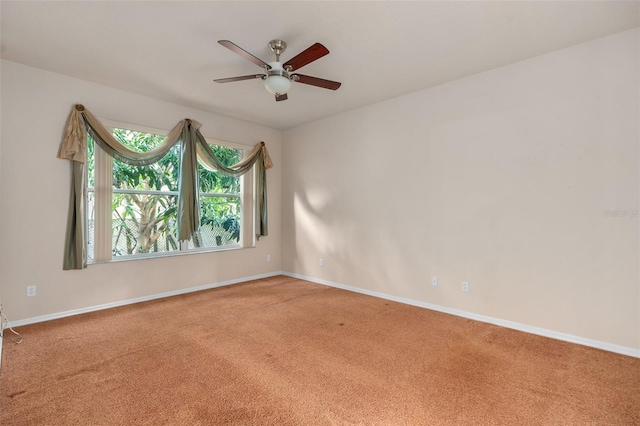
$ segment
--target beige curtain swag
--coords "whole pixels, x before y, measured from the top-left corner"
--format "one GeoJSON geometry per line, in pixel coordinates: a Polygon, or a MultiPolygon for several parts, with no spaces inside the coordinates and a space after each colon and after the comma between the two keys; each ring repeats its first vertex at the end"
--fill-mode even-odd
{"type": "Polygon", "coordinates": [[[94,115],[79,104],[73,108],[69,117],[66,130],[57,155],[58,158],[72,161],[72,178],[63,266],[65,270],[86,268],[87,259],[86,252],[87,242],[85,232],[85,206],[87,189],[85,168],[87,160],[87,133],[107,153],[118,160],[134,166],[148,165],[161,159],[176,143],[180,143],[181,155],[177,219],[179,240],[188,240],[195,237],[200,225],[199,217],[197,160],[208,170],[215,170],[230,176],[241,176],[256,166],[256,183],[255,187],[257,203],[255,211],[258,228],[257,237],[268,235],[267,218],[267,195],[266,170],[273,166],[264,142],[258,143],[248,155],[235,165],[227,167],[220,163],[199,130],[201,123],[188,119],[181,120],[167,136],[163,144],[148,152],[135,152],[119,143],[94,115]]]}

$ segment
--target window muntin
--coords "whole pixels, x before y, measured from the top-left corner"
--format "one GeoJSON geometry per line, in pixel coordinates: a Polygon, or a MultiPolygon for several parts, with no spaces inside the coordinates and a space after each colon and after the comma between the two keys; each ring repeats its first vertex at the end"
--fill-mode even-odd
{"type": "MultiPolygon", "coordinates": [[[[95,155],[96,148],[89,137],[88,185],[89,189],[87,212],[87,233],[89,241],[88,258],[90,262],[161,255],[165,253],[209,249],[241,247],[243,228],[243,186],[244,177],[231,177],[209,171],[198,165],[201,217],[201,228],[197,236],[189,241],[178,242],[176,211],[178,192],[180,150],[177,144],[159,162],[146,166],[131,166],[109,157],[98,148],[99,155],[95,155]],[[111,216],[96,214],[98,197],[102,201],[103,209],[111,209],[111,216]],[[100,244],[103,248],[103,254],[96,256],[94,252],[99,251],[100,244]],[[99,242],[101,233],[95,230],[102,227],[103,242],[99,242]],[[108,161],[99,160],[99,156],[108,157],[108,161]],[[106,188],[97,192],[95,188],[106,188]],[[100,172],[101,167],[108,170],[100,172]]],[[[153,132],[124,129],[116,126],[111,130],[115,138],[131,149],[141,151],[151,150],[163,142],[166,137],[153,132]]],[[[222,164],[229,166],[238,162],[243,156],[243,149],[215,144],[209,144],[222,164]]]]}

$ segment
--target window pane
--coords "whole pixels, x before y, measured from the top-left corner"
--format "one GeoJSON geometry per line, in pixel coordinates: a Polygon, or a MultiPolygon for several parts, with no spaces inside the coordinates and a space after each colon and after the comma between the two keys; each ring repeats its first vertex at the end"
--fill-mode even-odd
{"type": "MultiPolygon", "coordinates": [[[[179,147],[176,143],[160,161],[147,166],[131,166],[115,159],[113,163],[113,187],[121,189],[131,189],[165,191],[177,191],[179,175],[179,147]]],[[[121,129],[113,129],[113,135],[122,143],[133,150],[144,152],[149,151],[164,142],[165,136],[158,135],[121,129]]]]}
{"type": "Polygon", "coordinates": [[[95,146],[92,137],[88,134],[87,141],[87,184],[88,188],[95,188],[95,150],[94,152],[95,146]]]}
{"type": "MultiPolygon", "coordinates": [[[[112,248],[113,257],[137,254],[165,252],[180,250],[176,237],[176,212],[177,196],[168,192],[178,191],[179,167],[179,146],[175,145],[159,162],[144,166],[132,166],[114,159],[113,164],[112,248]],[[117,190],[136,190],[136,193],[123,193],[117,190]],[[158,190],[168,194],[157,194],[158,190]]],[[[144,152],[154,149],[165,141],[165,136],[122,129],[113,129],[113,135],[124,145],[133,150],[144,152]]]]}
{"type": "MultiPolygon", "coordinates": [[[[220,197],[200,195],[201,225],[199,235],[199,244],[189,243],[201,247],[218,247],[239,244],[241,224],[240,219],[241,206],[240,199],[240,178],[225,176],[217,172],[211,172],[198,165],[200,189],[201,194],[233,194],[233,197],[220,197]]],[[[223,165],[230,166],[239,162],[242,158],[243,154],[242,150],[222,146],[210,145],[217,158],[223,165]]]]}
{"type": "Polygon", "coordinates": [[[238,245],[240,237],[240,197],[206,197],[200,196],[201,217],[200,238],[200,247],[215,247],[229,245],[238,245]]]}
{"type": "Polygon", "coordinates": [[[113,193],[113,202],[112,235],[113,236],[112,251],[114,257],[135,254],[166,252],[179,250],[179,245],[176,237],[177,233],[176,210],[177,196],[170,195],[129,194],[113,193]]]}
{"type": "MultiPolygon", "coordinates": [[[[211,172],[205,169],[198,163],[199,184],[201,193],[234,194],[240,193],[240,178],[225,176],[216,172],[211,172]]],[[[213,145],[210,146],[218,159],[224,166],[230,166],[239,162],[242,158],[242,150],[228,147],[213,145]]]]}
{"type": "Polygon", "coordinates": [[[95,233],[95,195],[93,191],[89,191],[87,196],[86,215],[87,227],[86,231],[87,237],[87,261],[93,261],[94,257],[95,233]]]}
{"type": "Polygon", "coordinates": [[[131,150],[142,152],[147,152],[157,147],[163,143],[166,138],[166,136],[118,128],[114,128],[112,131],[113,136],[121,143],[131,150]]]}

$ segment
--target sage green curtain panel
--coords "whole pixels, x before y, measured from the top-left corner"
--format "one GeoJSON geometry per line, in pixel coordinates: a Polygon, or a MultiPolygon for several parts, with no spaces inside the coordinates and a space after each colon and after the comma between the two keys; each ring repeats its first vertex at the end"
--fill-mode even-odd
{"type": "MultiPolygon", "coordinates": [[[[178,221],[178,236],[180,241],[187,240],[194,236],[199,228],[198,180],[196,150],[195,141],[193,137],[195,132],[198,132],[191,123],[182,129],[180,167],[178,207],[177,211],[178,221]]],[[[199,236],[196,236],[196,246],[198,246],[199,236]]]]}
{"type": "Polygon", "coordinates": [[[255,211],[258,237],[268,235],[267,214],[266,170],[274,166],[263,141],[258,144],[238,164],[228,167],[221,164],[199,130],[201,123],[188,119],[181,120],[167,136],[163,144],[148,152],[132,151],[115,139],[107,129],[83,106],[79,104],[74,106],[69,117],[66,130],[58,152],[58,158],[71,160],[73,164],[71,190],[63,266],[65,270],[86,268],[87,260],[86,255],[85,210],[87,188],[84,168],[87,161],[87,134],[91,135],[95,142],[107,153],[120,161],[135,166],[144,166],[159,161],[176,143],[180,143],[181,156],[177,218],[179,240],[196,239],[200,224],[197,165],[198,161],[208,170],[216,170],[228,176],[239,176],[249,172],[254,165],[256,169],[255,187],[257,202],[255,211]]]}
{"type": "Polygon", "coordinates": [[[69,204],[67,226],[63,263],[63,270],[86,268],[87,258],[85,231],[85,164],[77,161],[72,161],[71,166],[71,179],[69,204]]]}

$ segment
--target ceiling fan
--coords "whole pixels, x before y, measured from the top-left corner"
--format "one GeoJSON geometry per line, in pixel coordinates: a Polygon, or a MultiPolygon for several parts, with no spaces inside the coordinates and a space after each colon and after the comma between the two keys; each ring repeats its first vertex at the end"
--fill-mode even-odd
{"type": "Polygon", "coordinates": [[[329,50],[320,43],[316,43],[283,64],[280,60],[280,55],[285,51],[287,44],[281,40],[273,40],[269,42],[269,46],[276,56],[276,61],[268,63],[256,57],[228,40],[219,40],[218,43],[263,68],[265,73],[218,79],[213,80],[218,83],[225,83],[259,78],[263,80],[266,90],[275,95],[275,101],[282,101],[288,99],[287,94],[292,81],[332,90],[336,90],[341,86],[340,82],[333,81],[300,74],[292,72],[328,54],[329,50]]]}

